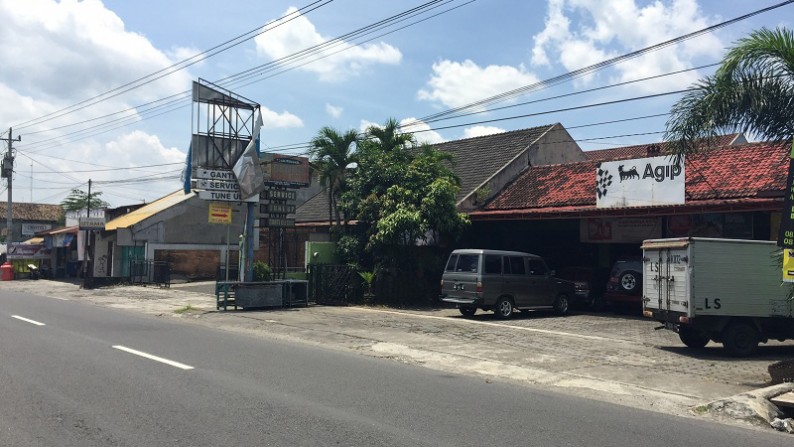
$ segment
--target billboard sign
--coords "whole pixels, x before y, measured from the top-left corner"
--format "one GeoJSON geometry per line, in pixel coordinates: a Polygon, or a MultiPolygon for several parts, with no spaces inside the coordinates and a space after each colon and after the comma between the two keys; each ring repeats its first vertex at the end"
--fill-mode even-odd
{"type": "Polygon", "coordinates": [[[596,170],[596,208],[634,207],[643,206],[672,205],[685,204],[685,175],[684,160],[679,164],[674,163],[672,157],[664,156],[606,162],[601,163],[596,170]]]}
{"type": "Polygon", "coordinates": [[[262,157],[265,176],[265,184],[273,186],[282,186],[294,188],[305,187],[309,185],[309,159],[304,157],[266,153],[262,157]]]}

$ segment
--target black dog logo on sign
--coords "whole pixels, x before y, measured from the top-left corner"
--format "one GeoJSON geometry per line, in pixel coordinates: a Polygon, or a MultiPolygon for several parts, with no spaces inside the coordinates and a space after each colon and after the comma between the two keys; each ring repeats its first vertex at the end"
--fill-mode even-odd
{"type": "Polygon", "coordinates": [[[630,170],[626,171],[623,170],[624,165],[620,165],[618,168],[621,183],[624,180],[634,178],[640,179],[640,177],[636,169],[636,167],[632,167],[630,170]]]}

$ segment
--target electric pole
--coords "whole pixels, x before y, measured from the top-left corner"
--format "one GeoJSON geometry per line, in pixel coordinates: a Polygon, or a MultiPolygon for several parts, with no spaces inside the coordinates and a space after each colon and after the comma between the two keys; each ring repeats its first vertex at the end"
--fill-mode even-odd
{"type": "Polygon", "coordinates": [[[13,145],[13,141],[21,141],[21,136],[18,136],[15,140],[13,137],[12,128],[9,128],[8,134],[8,138],[0,138],[0,139],[8,142],[8,149],[2,160],[2,164],[0,169],[1,177],[7,179],[7,190],[8,194],[7,205],[7,221],[6,225],[7,229],[7,235],[6,240],[7,252],[10,252],[11,245],[13,240],[13,234],[12,230],[13,218],[12,187],[13,169],[14,158],[13,145]]]}

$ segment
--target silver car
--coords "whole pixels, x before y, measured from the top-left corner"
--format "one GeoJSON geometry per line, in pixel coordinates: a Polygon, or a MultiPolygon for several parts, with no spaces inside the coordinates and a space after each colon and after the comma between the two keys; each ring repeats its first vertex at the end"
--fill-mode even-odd
{"type": "Polygon", "coordinates": [[[575,294],[574,283],[554,277],[554,273],[540,256],[522,252],[481,249],[459,249],[452,252],[447,262],[441,281],[441,301],[456,304],[463,316],[473,316],[477,309],[492,310],[498,318],[510,318],[516,309],[552,309],[560,315],[567,314],[569,307],[569,301],[575,294]]]}

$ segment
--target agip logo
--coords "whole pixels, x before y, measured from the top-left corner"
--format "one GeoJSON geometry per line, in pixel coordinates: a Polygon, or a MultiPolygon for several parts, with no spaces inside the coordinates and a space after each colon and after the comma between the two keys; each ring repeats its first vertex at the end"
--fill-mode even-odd
{"type": "Polygon", "coordinates": [[[606,196],[609,188],[611,186],[613,177],[607,170],[603,170],[599,168],[597,171],[596,192],[599,199],[606,196]]]}
{"type": "Polygon", "coordinates": [[[685,178],[684,159],[679,163],[672,163],[670,157],[661,156],[611,162],[601,162],[596,171],[596,207],[622,207],[685,204],[685,178]],[[617,173],[616,180],[612,173],[617,173]]]}

